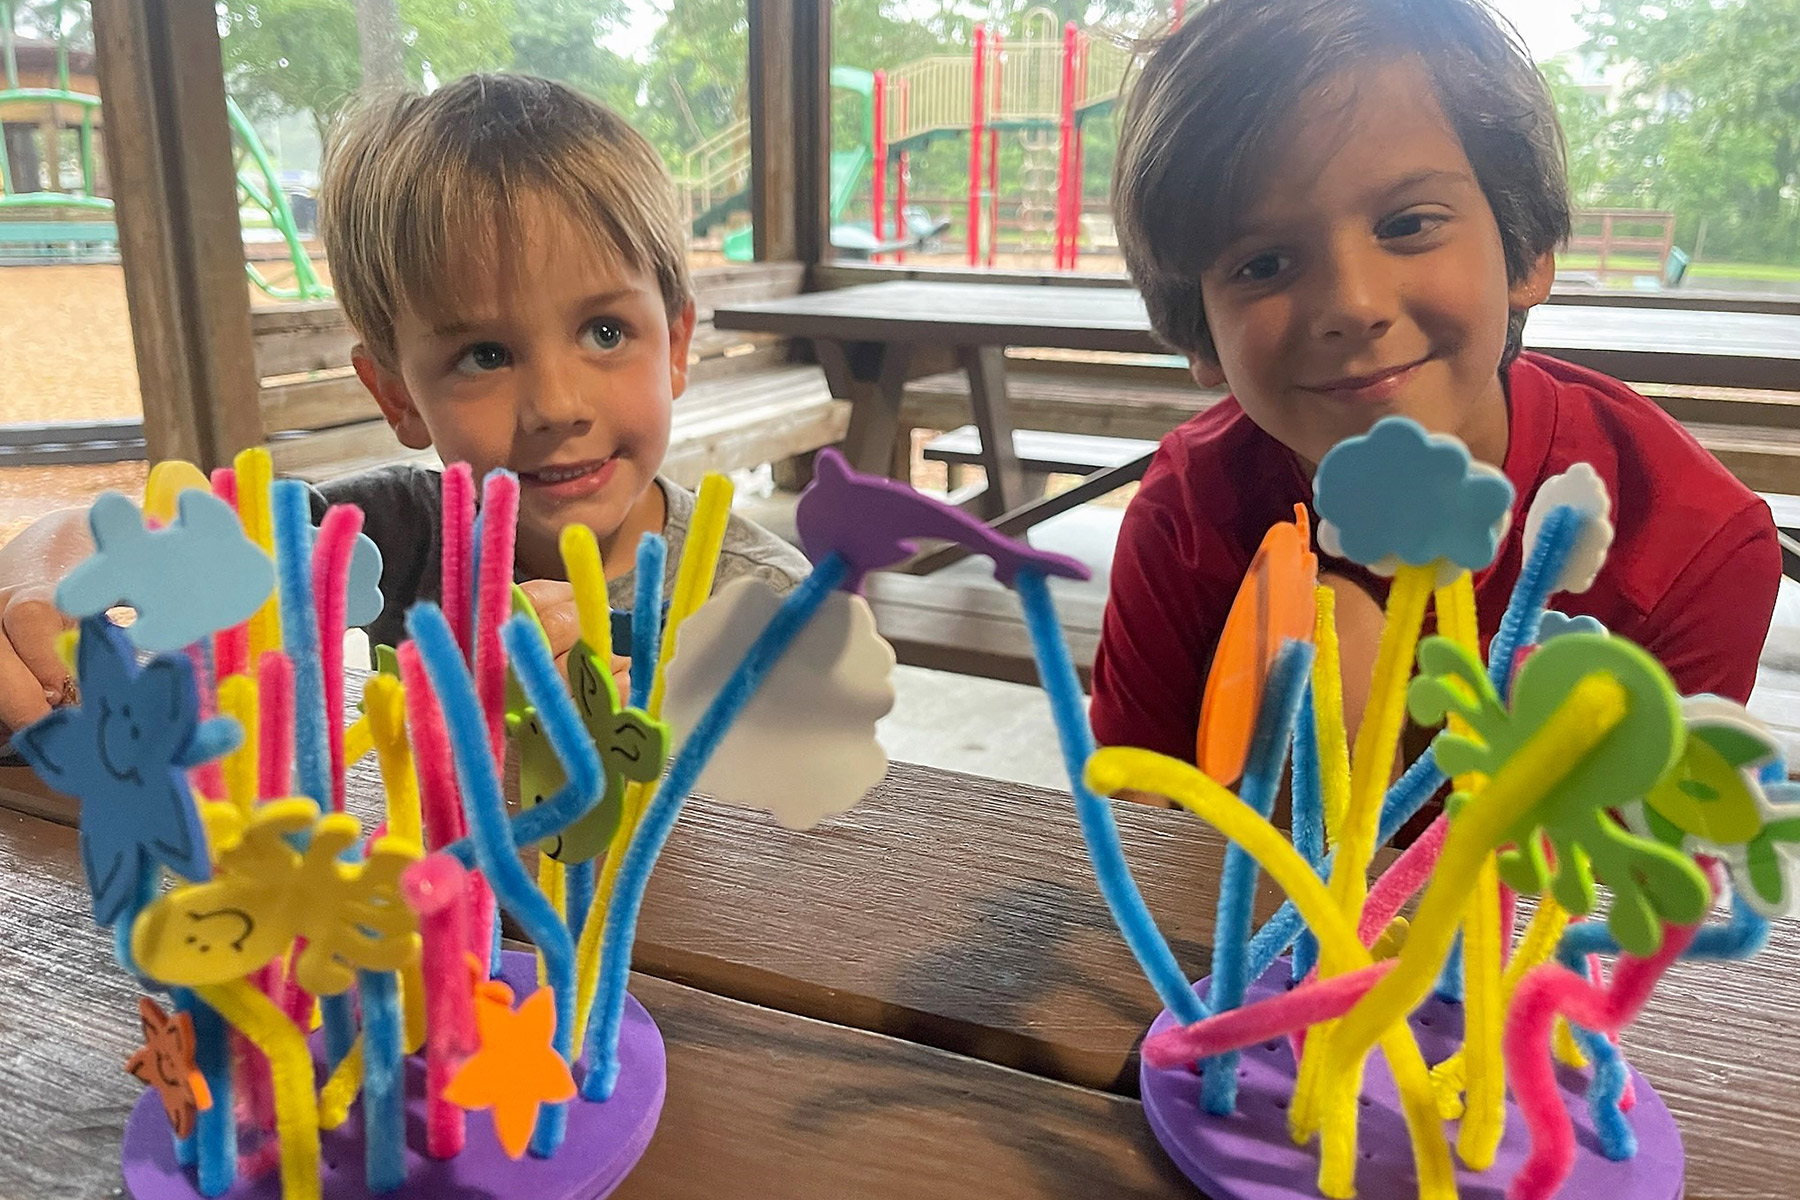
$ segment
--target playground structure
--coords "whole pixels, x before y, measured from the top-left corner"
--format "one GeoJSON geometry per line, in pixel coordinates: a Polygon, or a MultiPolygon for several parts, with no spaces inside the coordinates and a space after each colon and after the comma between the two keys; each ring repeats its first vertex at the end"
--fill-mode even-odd
{"type": "MultiPolygon", "coordinates": [[[[50,41],[28,41],[15,37],[15,0],[0,0],[0,164],[0,261],[43,263],[111,261],[117,254],[118,235],[101,146],[97,138],[103,120],[92,51],[72,49],[65,35],[64,3],[54,5],[52,22],[57,35],[50,41]],[[73,137],[77,178],[70,184],[64,160],[73,137]]],[[[236,159],[239,203],[260,210],[285,241],[294,274],[293,286],[273,285],[252,262],[245,261],[246,277],[269,297],[279,300],[323,300],[333,295],[316,273],[261,141],[236,102],[226,100],[236,159]]]]}
{"type": "MultiPolygon", "coordinates": [[[[1127,86],[1134,55],[1131,38],[1067,24],[1058,29],[1053,13],[1038,8],[1024,16],[1024,36],[1010,42],[981,24],[975,28],[971,54],[933,56],[885,70],[832,69],[833,87],[856,92],[867,99],[867,145],[832,152],[831,211],[834,247],[876,254],[899,251],[945,226],[908,209],[910,156],[941,140],[967,137],[970,152],[967,193],[967,264],[995,263],[1002,135],[1017,134],[1024,151],[1022,233],[1042,235],[1059,270],[1074,269],[1079,251],[1084,130],[1088,122],[1111,112],[1127,86]],[[866,230],[837,223],[859,186],[864,165],[871,170],[871,224],[866,230]]],[[[693,232],[698,237],[748,206],[749,128],[747,120],[735,123],[688,153],[679,175],[693,232]]],[[[749,258],[750,229],[738,228],[723,239],[726,258],[749,258]]],[[[1174,19],[1180,20],[1185,6],[1177,4],[1174,19]]]]}

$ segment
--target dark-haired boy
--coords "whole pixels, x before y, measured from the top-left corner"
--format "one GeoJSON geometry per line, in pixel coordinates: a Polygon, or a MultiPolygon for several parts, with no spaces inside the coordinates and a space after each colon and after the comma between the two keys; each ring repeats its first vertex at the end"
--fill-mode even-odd
{"type": "MultiPolygon", "coordinates": [[[[1185,354],[1202,386],[1229,385],[1234,395],[1166,436],[1123,521],[1094,676],[1092,722],[1100,743],[1138,745],[1191,761],[1204,677],[1234,593],[1264,532],[1310,498],[1312,468],[1333,444],[1395,414],[1462,439],[1477,458],[1502,466],[1517,491],[1515,519],[1493,565],[1475,577],[1483,644],[1493,633],[1520,568],[1523,513],[1543,481],[1582,460],[1595,466],[1613,498],[1617,536],[1606,567],[1588,593],[1560,598],[1558,608],[1591,615],[1658,656],[1683,690],[1747,699],[1779,584],[1780,554],[1768,508],[1657,407],[1613,379],[1519,349],[1526,311],[1546,299],[1570,220],[1562,140],[1547,87],[1516,40],[1478,0],[1215,0],[1160,47],[1147,64],[1122,121],[1113,201],[1122,250],[1160,337],[1185,354]]],[[[1386,583],[1352,563],[1322,558],[1323,579],[1337,593],[1348,721],[1361,718],[1386,583]]]]}

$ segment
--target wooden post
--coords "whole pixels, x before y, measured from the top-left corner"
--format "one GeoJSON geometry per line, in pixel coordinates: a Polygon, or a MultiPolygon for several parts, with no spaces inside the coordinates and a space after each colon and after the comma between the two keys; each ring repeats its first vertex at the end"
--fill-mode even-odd
{"type": "Polygon", "coordinates": [[[754,253],[758,261],[799,261],[811,267],[823,261],[829,246],[830,46],[829,41],[830,7],[826,0],[758,0],[748,5],[749,43],[748,97],[751,131],[751,201],[754,253]]]}
{"type": "Polygon", "coordinates": [[[105,116],[103,127],[144,411],[145,434],[150,459],[185,458],[205,470],[228,464],[237,451],[262,441],[231,137],[227,114],[214,0],[92,0],[98,78],[105,116]]]}

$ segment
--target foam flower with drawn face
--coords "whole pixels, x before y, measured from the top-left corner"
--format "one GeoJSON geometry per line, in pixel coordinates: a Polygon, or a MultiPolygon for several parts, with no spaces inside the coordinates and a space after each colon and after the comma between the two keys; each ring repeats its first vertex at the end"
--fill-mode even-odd
{"type": "Polygon", "coordinates": [[[404,901],[399,882],[404,869],[418,857],[417,849],[393,837],[376,838],[364,860],[346,862],[340,855],[362,839],[359,821],[344,812],[320,815],[313,801],[296,798],[265,802],[246,818],[229,806],[212,806],[221,849],[214,880],[168,891],[143,911],[132,928],[132,953],[144,971],[161,982],[191,987],[228,982],[252,973],[286,951],[297,937],[307,940],[293,967],[300,984],[317,995],[341,994],[355,982],[355,970],[393,971],[407,965],[420,951],[416,916],[404,901]],[[287,839],[298,836],[306,848],[298,851],[287,839]]]}
{"type": "Polygon", "coordinates": [[[271,594],[275,582],[274,563],[245,534],[231,505],[205,491],[187,490],[177,497],[178,517],[163,529],[150,530],[139,507],[117,491],[102,493],[93,503],[89,518],[95,551],[66,576],[56,591],[56,606],[73,617],[94,616],[117,604],[131,605],[138,617],[128,631],[132,644],[153,654],[176,650],[248,620],[271,594]]]}
{"type": "MultiPolygon", "coordinates": [[[[768,810],[787,828],[802,829],[850,808],[885,776],[888,760],[875,735],[875,723],[892,708],[894,651],[876,631],[872,613],[863,597],[835,591],[773,669],[719,745],[694,788],[728,802],[768,810]]],[[[783,599],[760,579],[743,578],[726,585],[680,627],[676,651],[668,670],[664,712],[677,745],[684,742],[756,637],[769,622],[783,599]]]]}
{"type": "MultiPolygon", "coordinates": [[[[569,684],[583,722],[599,753],[605,776],[605,792],[598,803],[573,824],[543,844],[546,855],[571,864],[593,859],[606,852],[621,819],[626,781],[649,782],[659,777],[667,757],[669,738],[667,725],[621,703],[612,674],[586,642],[579,639],[567,657],[569,684]]],[[[541,804],[566,784],[566,775],[534,709],[527,705],[507,711],[506,724],[518,755],[521,808],[529,809],[541,804]]]]}
{"type": "Polygon", "coordinates": [[[1592,584],[1603,564],[1614,539],[1615,530],[1611,520],[1611,500],[1597,472],[1588,463],[1577,463],[1564,472],[1544,482],[1533,499],[1525,520],[1522,542],[1524,560],[1530,561],[1534,545],[1547,518],[1558,506],[1568,506],[1576,510],[1583,518],[1576,538],[1552,591],[1585,592],[1592,584]]]}
{"type": "Polygon", "coordinates": [[[1491,564],[1509,522],[1513,488],[1498,469],[1473,460],[1463,442],[1451,436],[1430,434],[1409,418],[1389,417],[1377,422],[1367,434],[1338,443],[1320,462],[1314,478],[1314,503],[1320,519],[1319,546],[1328,554],[1357,562],[1383,575],[1394,575],[1400,567],[1439,564],[1440,583],[1448,583],[1460,570],[1477,571],[1491,564]]]}
{"type": "Polygon", "coordinates": [[[200,881],[211,874],[207,844],[188,780],[188,769],[234,748],[239,732],[236,723],[222,717],[201,723],[192,666],[185,657],[157,658],[140,670],[123,632],[101,616],[83,621],[75,657],[82,701],[79,706],[60,708],[18,733],[14,745],[46,784],[81,801],[81,850],[96,921],[103,926],[116,922],[136,894],[142,874],[161,864],[183,878],[200,881]]]}

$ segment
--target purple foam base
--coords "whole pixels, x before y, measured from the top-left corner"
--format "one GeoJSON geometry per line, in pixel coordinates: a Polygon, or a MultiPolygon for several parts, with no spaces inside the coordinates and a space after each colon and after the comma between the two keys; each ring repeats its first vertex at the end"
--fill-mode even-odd
{"type": "MultiPolygon", "coordinates": [[[[627,995],[620,1036],[621,1074],[613,1096],[604,1103],[571,1100],[565,1141],[554,1157],[510,1159],[499,1146],[490,1113],[468,1113],[465,1150],[453,1159],[437,1160],[425,1156],[424,1064],[421,1058],[409,1058],[406,1065],[406,1181],[401,1188],[384,1194],[384,1200],[596,1200],[611,1193],[638,1162],[655,1131],[664,1097],[666,1077],[664,1047],[658,1028],[636,999],[627,995]]],[[[192,1171],[177,1166],[170,1126],[156,1093],[149,1089],[132,1111],[123,1139],[122,1164],[127,1192],[137,1200],[201,1200],[192,1171]]],[[[364,1179],[364,1144],[359,1104],[339,1129],[322,1132],[321,1189],[326,1200],[364,1200],[371,1196],[364,1179]]],[[[536,989],[536,960],[533,954],[507,950],[501,976],[520,998],[536,989]]],[[[226,1200],[279,1200],[282,1186],[274,1166],[252,1180],[242,1176],[225,1195],[226,1200]]]]}
{"type": "MultiPolygon", "coordinates": [[[[1286,1037],[1249,1047],[1240,1056],[1237,1112],[1218,1118],[1200,1109],[1200,1076],[1187,1068],[1140,1070],[1141,1093],[1146,1116],[1158,1140],[1174,1162],[1211,1200],[1300,1200],[1317,1197],[1318,1142],[1296,1147],[1288,1135],[1288,1106],[1294,1087],[1295,1063],[1286,1037]]],[[[1636,1157],[1620,1163],[1603,1156],[1585,1099],[1588,1072],[1557,1067],[1558,1083],[1575,1128],[1577,1155],[1573,1171],[1558,1195],[1577,1197],[1630,1197],[1634,1200],[1680,1200],[1685,1158],[1678,1128],[1661,1099],[1635,1068],[1630,1072],[1637,1102],[1627,1116],[1640,1144],[1636,1157]]],[[[1382,1054],[1368,1059],[1361,1102],[1356,1185],[1358,1196],[1395,1200],[1417,1196],[1417,1180],[1397,1091],[1382,1054]]],[[[1457,1179],[1462,1200],[1503,1200],[1507,1184],[1528,1156],[1531,1142],[1522,1117],[1509,1100],[1504,1135],[1493,1167],[1480,1174],[1458,1166],[1457,1179]]],[[[1410,1022],[1428,1063],[1438,1063],[1459,1048],[1463,1027],[1462,1007],[1432,997],[1414,1014],[1410,1022]]],[[[1284,990],[1290,968],[1282,960],[1247,989],[1246,1004],[1284,990]]],[[[1165,1010],[1150,1027],[1153,1035],[1175,1026],[1178,1021],[1165,1010]]],[[[1446,1122],[1446,1134],[1454,1147],[1456,1122],[1446,1122]]],[[[1204,997],[1207,980],[1193,986],[1204,997]]]]}

